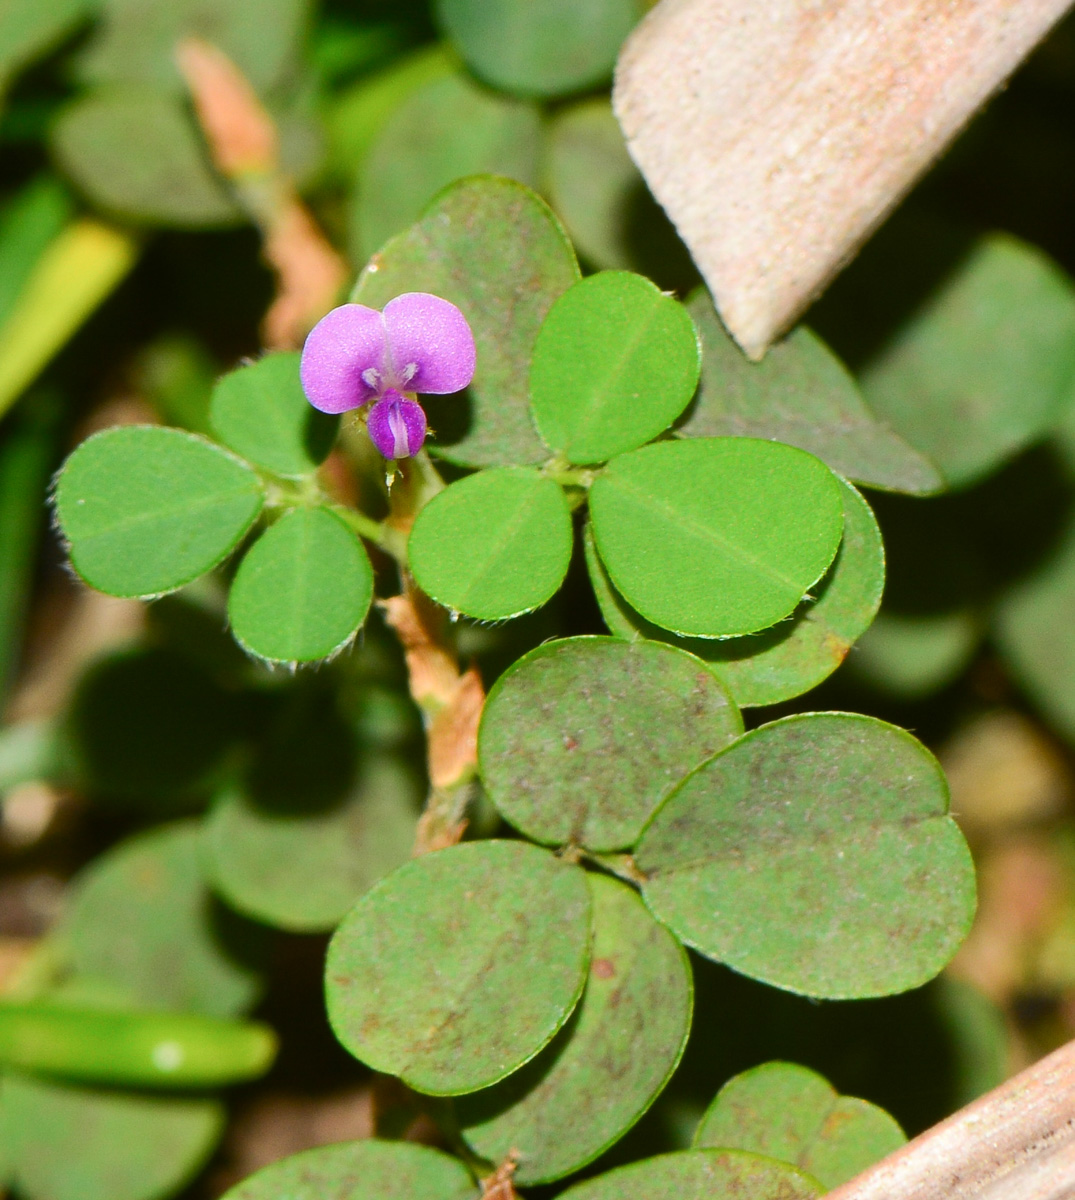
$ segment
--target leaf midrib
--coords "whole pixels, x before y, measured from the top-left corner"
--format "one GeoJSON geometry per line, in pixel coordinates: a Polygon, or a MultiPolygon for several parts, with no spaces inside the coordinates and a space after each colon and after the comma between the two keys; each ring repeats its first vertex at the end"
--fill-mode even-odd
{"type": "Polygon", "coordinates": [[[677,509],[667,499],[641,489],[631,481],[621,477],[606,477],[608,485],[620,489],[649,511],[658,513],[671,523],[676,530],[686,532],[696,539],[714,546],[736,562],[754,570],[756,574],[767,582],[777,584],[795,592],[801,597],[805,588],[810,586],[816,579],[811,579],[801,588],[799,583],[783,574],[769,564],[752,556],[738,545],[720,534],[711,527],[703,524],[696,518],[677,509]]]}
{"type": "MultiPolygon", "coordinates": [[[[442,1015],[428,1033],[409,1047],[410,1053],[400,1071],[400,1077],[406,1079],[413,1065],[433,1056],[439,1048],[437,1044],[448,1027],[461,1019],[465,1014],[462,1001],[475,990],[476,984],[498,963],[503,960],[503,949],[516,943],[515,932],[520,921],[526,919],[529,914],[517,908],[512,924],[502,926],[496,937],[488,945],[484,952],[474,960],[475,965],[464,975],[457,974],[453,976],[454,988],[442,1015]]],[[[575,1009],[573,1005],[557,1023],[550,1038],[575,1009]]]]}
{"type": "Polygon", "coordinates": [[[570,454],[570,447],[590,436],[599,417],[603,415],[610,393],[614,392],[635,352],[655,323],[660,313],[660,305],[656,304],[650,310],[645,320],[635,331],[632,337],[622,345],[621,353],[613,358],[612,368],[606,373],[602,382],[582,393],[581,416],[573,431],[564,439],[569,445],[564,449],[570,454]]]}
{"type": "Polygon", "coordinates": [[[486,580],[499,560],[508,552],[520,528],[524,526],[531,515],[537,508],[542,498],[543,487],[536,485],[517,507],[514,515],[502,529],[500,538],[487,544],[489,548],[472,573],[470,582],[462,591],[461,598],[462,604],[467,604],[476,591],[480,592],[486,585],[486,580]]]}
{"type": "MultiPolygon", "coordinates": [[[[860,822],[851,826],[849,830],[828,830],[825,837],[799,838],[787,834],[781,835],[770,831],[748,830],[743,840],[751,840],[758,844],[763,843],[767,850],[814,848],[818,844],[826,841],[835,842],[838,836],[848,836],[847,844],[857,842],[856,831],[864,828],[871,831],[882,829],[908,829],[934,822],[953,821],[950,813],[940,812],[874,822],[860,822]]],[[[744,856],[736,851],[720,854],[712,854],[679,862],[671,866],[653,868],[648,874],[649,878],[668,877],[675,873],[706,868],[732,861],[741,861],[744,856]]],[[[640,856],[644,857],[644,842],[640,847],[640,856]]]]}
{"type": "Polygon", "coordinates": [[[185,501],[169,508],[162,508],[130,514],[105,528],[92,533],[72,533],[72,540],[84,546],[95,541],[125,533],[139,526],[158,521],[165,522],[187,515],[199,515],[214,507],[226,505],[241,498],[261,499],[261,490],[255,480],[226,492],[221,492],[192,501],[185,501]]]}

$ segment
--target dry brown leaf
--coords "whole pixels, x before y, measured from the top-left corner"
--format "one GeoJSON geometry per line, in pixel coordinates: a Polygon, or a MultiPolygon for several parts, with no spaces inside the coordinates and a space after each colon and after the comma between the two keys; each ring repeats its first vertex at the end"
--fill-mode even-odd
{"type": "Polygon", "coordinates": [[[1030,720],[1015,711],[998,710],[978,717],[958,731],[938,754],[951,788],[953,816],[971,833],[988,834],[1017,824],[1042,820],[1058,815],[1072,794],[1072,782],[1065,761],[1050,741],[1030,720]]]}
{"type": "Polygon", "coordinates": [[[215,165],[227,178],[234,179],[247,174],[266,174],[277,168],[278,143],[276,127],[248,80],[226,54],[213,44],[201,38],[188,37],[181,40],[176,47],[176,60],[191,94],[198,119],[205,135],[215,165]]]}
{"type": "Polygon", "coordinates": [[[237,199],[262,230],[265,256],[277,275],[277,294],[265,318],[261,335],[268,349],[287,349],[299,347],[309,329],[334,305],[348,275],[346,264],[331,246],[296,193],[293,182],[282,172],[278,154],[278,136],[274,121],[241,71],[220,49],[202,38],[185,38],[177,45],[177,62],[187,84],[215,165],[235,186],[237,199]]]}
{"type": "Polygon", "coordinates": [[[485,697],[480,673],[472,666],[459,680],[451,699],[433,718],[428,729],[428,755],[430,779],[434,788],[447,789],[471,778],[477,763],[477,734],[485,697]]]}
{"type": "Polygon", "coordinates": [[[494,1174],[481,1180],[482,1194],[481,1200],[517,1200],[518,1196],[513,1184],[513,1178],[517,1168],[517,1156],[513,1153],[500,1166],[494,1174]]]}
{"type": "Polygon", "coordinates": [[[1007,842],[987,854],[978,864],[979,905],[974,925],[951,966],[952,973],[974,984],[997,1003],[1006,1004],[1026,987],[1035,949],[1057,917],[1068,891],[1062,867],[1046,837],[1024,837],[1007,842]]]}
{"type": "Polygon", "coordinates": [[[459,685],[460,675],[456,658],[443,641],[448,619],[443,611],[408,582],[403,593],[378,602],[385,613],[386,622],[394,629],[404,649],[411,696],[424,711],[434,711],[451,702],[459,685]]]}
{"type": "Polygon", "coordinates": [[[37,939],[8,936],[0,936],[0,996],[4,993],[23,967],[29,960],[38,944],[37,939]]]}
{"type": "Polygon", "coordinates": [[[265,232],[265,255],[278,275],[278,293],[263,321],[262,337],[269,349],[284,349],[300,347],[307,331],[334,305],[347,277],[347,268],[342,259],[328,243],[297,196],[292,192],[280,204],[265,232]]]}
{"type": "Polygon", "coordinates": [[[468,826],[463,814],[477,763],[477,732],[485,697],[480,674],[474,666],[461,674],[456,656],[447,644],[447,615],[407,579],[403,593],[379,602],[403,646],[408,671],[410,692],[425,717],[431,792],[417,830],[414,854],[420,854],[458,843],[468,826]]]}

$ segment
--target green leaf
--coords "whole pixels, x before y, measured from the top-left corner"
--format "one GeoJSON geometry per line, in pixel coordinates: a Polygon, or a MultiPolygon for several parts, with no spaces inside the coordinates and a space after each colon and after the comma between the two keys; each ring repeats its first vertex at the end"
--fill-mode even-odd
{"type": "Polygon", "coordinates": [[[643,11],[639,0],[530,0],[522,5],[515,0],[438,0],[436,10],[440,23],[469,66],[494,86],[508,91],[545,96],[557,96],[598,86],[609,78],[621,44],[643,11]]]}
{"type": "Polygon", "coordinates": [[[332,448],[340,423],[339,418],[316,411],[306,399],[299,377],[300,352],[269,354],[252,364],[238,368],[220,379],[213,392],[210,409],[210,419],[213,429],[222,442],[248,461],[285,477],[297,478],[313,473],[332,448]]]}
{"type": "Polygon", "coordinates": [[[0,1101],[7,1155],[19,1193],[38,1200],[163,1200],[181,1190],[205,1164],[224,1130],[226,1115],[222,1104],[211,1099],[151,1097],[47,1082],[9,1073],[0,1084],[0,1101]]]}
{"type": "Polygon", "coordinates": [[[932,463],[868,410],[857,385],[847,369],[818,336],[804,326],[796,329],[787,339],[770,349],[760,364],[749,361],[726,332],[707,291],[699,287],[686,302],[701,337],[703,361],[698,400],[678,430],[688,436],[747,436],[776,440],[808,450],[845,477],[864,485],[919,495],[943,489],[944,481],[932,463]]]}
{"type": "Polygon", "coordinates": [[[0,1185],[9,1191],[12,1183],[13,1171],[10,1155],[7,1146],[7,1139],[5,1131],[6,1124],[2,1098],[2,1080],[0,1080],[0,1185]]]}
{"type": "Polygon", "coordinates": [[[758,636],[713,642],[706,657],[742,707],[772,704],[791,699],[816,687],[839,667],[858,638],[868,632],[880,604],[885,581],[885,552],[880,530],[868,504],[851,485],[841,481],[844,511],[844,534],[838,554],[824,579],[812,590],[817,599],[803,603],[790,620],[758,636]]]}
{"type": "Polygon", "coordinates": [[[138,254],[139,244],[130,234],[85,218],[71,223],[48,244],[29,271],[0,329],[0,415],[7,410],[134,266],[138,254]]]}
{"type": "Polygon", "coordinates": [[[186,90],[176,65],[175,46],[182,37],[192,35],[208,38],[226,54],[260,93],[285,83],[297,66],[298,51],[306,31],[311,7],[309,0],[170,0],[165,4],[145,4],[143,0],[97,0],[104,18],[81,64],[82,75],[91,80],[138,83],[184,95],[186,90]]]}
{"type": "Polygon", "coordinates": [[[791,618],[762,633],[713,641],[694,638],[677,638],[647,621],[631,608],[613,586],[596,552],[590,528],[585,533],[586,562],[602,614],[612,633],[632,641],[645,638],[667,641],[704,659],[725,684],[740,708],[778,703],[798,696],[818,685],[841,665],[853,643],[869,627],[880,602],[885,576],[884,549],[878,525],[867,503],[852,486],[841,481],[845,519],[843,539],[831,568],[812,592],[817,599],[802,602],[791,618]]]}
{"type": "Polygon", "coordinates": [[[593,898],[594,926],[593,955],[586,989],[573,1019],[541,1055],[496,1087],[458,1101],[456,1110],[466,1141],[477,1154],[497,1165],[514,1151],[519,1158],[515,1182],[526,1185],[558,1180],[587,1164],[626,1133],[659,1096],[681,1056],[690,1028],[693,987],[689,962],[681,946],[663,926],[653,920],[632,889],[604,875],[587,876],[593,898]]]}
{"type": "Polygon", "coordinates": [[[360,248],[360,260],[368,258],[390,238],[419,218],[432,198],[446,186],[464,177],[479,174],[503,175],[532,186],[536,182],[541,144],[541,122],[538,110],[530,103],[492,94],[458,71],[430,81],[404,97],[384,123],[359,166],[353,212],[354,244],[360,248]]]}
{"type": "Polygon", "coordinates": [[[76,784],[91,793],[135,810],[142,818],[189,808],[191,799],[202,799],[221,767],[223,757],[234,744],[238,733],[234,701],[205,669],[185,655],[164,646],[131,646],[98,658],[80,679],[65,717],[63,732],[76,784]]]}
{"type": "Polygon", "coordinates": [[[375,18],[368,22],[354,23],[336,15],[324,16],[315,30],[309,50],[310,62],[321,83],[334,90],[357,77],[379,69],[405,51],[413,37],[415,12],[404,7],[396,20],[375,18]]]}
{"type": "Polygon", "coordinates": [[[1072,632],[1072,614],[1075,603],[1075,526],[1069,526],[1057,548],[1038,568],[1007,591],[997,605],[994,618],[994,635],[1004,663],[1057,730],[1069,739],[1075,739],[1075,637],[1072,632]]]}
{"type": "Polygon", "coordinates": [[[999,1005],[964,980],[944,975],[935,984],[934,1007],[948,1040],[952,1062],[953,1085],[948,1108],[962,1107],[1003,1083],[1009,1077],[1012,1052],[1008,1018],[999,1005]]]}
{"type": "Polygon", "coordinates": [[[144,87],[124,86],[87,91],[62,112],[52,131],[53,145],[58,164],[95,205],[121,218],[179,228],[200,228],[234,224],[241,215],[220,179],[212,172],[198,134],[180,99],[144,87]]]}
{"type": "Polygon", "coordinates": [[[257,920],[295,932],[329,931],[336,926],[355,902],[372,885],[409,858],[415,838],[419,796],[415,778],[392,758],[370,763],[349,795],[334,803],[293,807],[275,806],[243,791],[229,791],[218,800],[206,824],[206,867],[213,884],[234,908],[257,920]]]}
{"type": "Polygon", "coordinates": [[[615,586],[639,613],[663,628],[682,635],[724,637],[767,628],[788,615],[832,563],[843,533],[843,504],[839,481],[819,460],[798,449],[777,443],[745,438],[721,438],[658,443],[615,458],[590,489],[590,509],[597,550],[615,586]]]}
{"type": "Polygon", "coordinates": [[[439,404],[425,401],[433,427],[441,432],[433,451],[459,465],[478,466],[541,463],[548,455],[531,423],[527,378],[535,339],[553,301],[579,278],[578,265],[562,228],[542,200],[523,185],[504,179],[481,177],[460,181],[438,197],[419,222],[386,245],[361,275],[352,300],[378,308],[405,291],[427,291],[449,300],[461,309],[475,335],[478,367],[469,390],[469,425],[466,400],[454,396],[439,404]]]}
{"type": "Polygon", "coordinates": [[[88,584],[108,594],[148,598],[177,589],[211,570],[233,551],[258,517],[264,498],[261,483],[251,469],[228,452],[202,438],[177,430],[151,426],[120,426],[86,439],[67,460],[58,479],[55,501],[58,523],[68,543],[73,567],[88,584]]]}
{"type": "Polygon", "coordinates": [[[701,1199],[722,1200],[810,1200],[821,1195],[825,1189],[814,1179],[786,1163],[738,1150],[690,1150],[660,1155],[624,1166],[578,1184],[561,1193],[563,1200],[663,1200],[701,1199]]]}
{"type": "Polygon", "coordinates": [[[261,994],[261,974],[254,964],[263,957],[266,945],[259,929],[213,906],[201,869],[201,838],[199,825],[192,821],[157,827],[131,837],[95,860],[79,875],[57,935],[74,972],[112,982],[129,991],[145,1007],[232,1016],[251,1008],[261,994]]]}
{"type": "Polygon", "coordinates": [[[1075,288],[1066,274],[1041,252],[1006,234],[984,238],[939,290],[935,291],[864,371],[861,383],[871,407],[910,443],[933,459],[951,486],[968,485],[1044,433],[1056,421],[1075,377],[1075,288]]]}
{"type": "Polygon", "coordinates": [[[351,187],[361,163],[387,120],[405,99],[429,82],[452,73],[455,68],[455,56],[441,43],[421,47],[393,62],[387,67],[345,89],[334,98],[326,117],[326,131],[328,139],[328,168],[339,182],[351,187]]]}
{"type": "Polygon", "coordinates": [[[277,1044],[275,1035],[267,1025],[196,1014],[109,1010],[47,1000],[33,1004],[0,1003],[0,1065],[85,1083],[117,1086],[181,1088],[208,1088],[252,1080],[264,1074],[272,1063],[277,1044]]]}
{"type": "MultiPolygon", "coordinates": [[[[1072,482],[1075,478],[1075,394],[1073,390],[1047,447],[1049,458],[1037,461],[1036,466],[1058,465],[1063,478],[1039,497],[1027,516],[1017,522],[1018,537],[1024,542],[1034,529],[1045,530],[1044,546],[1038,536],[1033,563],[1026,564],[997,600],[993,614],[993,636],[1005,666],[1054,728],[1069,740],[1075,740],[1075,637],[1070,616],[1075,599],[1075,525],[1071,516],[1072,482]]],[[[1012,486],[1000,498],[1008,510],[1012,507],[1012,486]]],[[[1020,492],[1028,490],[1024,481],[1020,492]]]]}
{"type": "MultiPolygon", "coordinates": [[[[251,758],[241,778],[241,787],[261,808],[278,814],[307,815],[327,809],[345,800],[353,790],[362,753],[355,716],[350,710],[352,688],[341,688],[342,680],[336,672],[296,672],[285,686],[278,685],[260,699],[265,711],[251,758]]],[[[361,650],[351,665],[362,696],[367,685],[361,650]]]]}
{"type": "Polygon", "coordinates": [[[523,841],[480,841],[456,846],[413,859],[371,889],[347,916],[331,942],[325,971],[329,1022],[347,1049],[374,1069],[396,1075],[417,1091],[441,1095],[471,1092],[494,1084],[537,1054],[571,1015],[584,985],[590,957],[590,899],[584,872],[523,841]]]}
{"type": "MultiPolygon", "coordinates": [[[[862,639],[850,664],[856,677],[865,680],[882,692],[906,699],[918,699],[933,694],[955,680],[968,666],[982,639],[981,620],[970,609],[960,609],[949,613],[909,615],[883,611],[862,639]]],[[[1055,661],[1055,644],[1050,643],[1048,653],[1051,661],[1055,661]]]]}
{"type": "MultiPolygon", "coordinates": [[[[67,189],[52,175],[42,174],[25,186],[8,201],[0,212],[0,321],[6,321],[13,310],[20,294],[41,257],[70,220],[75,205],[67,189]]],[[[36,0],[30,0],[38,8],[36,0]]]]}
{"type": "Polygon", "coordinates": [[[12,672],[18,662],[26,613],[32,590],[50,472],[53,466],[60,404],[57,394],[41,394],[9,426],[0,450],[0,698],[5,697],[12,672]]]}
{"type": "Polygon", "coordinates": [[[134,373],[134,385],[156,409],[165,423],[179,426],[194,432],[212,436],[209,412],[212,394],[218,372],[217,364],[202,343],[190,335],[167,334],[151,342],[139,357],[134,373]]]}
{"type": "Polygon", "coordinates": [[[646,878],[642,894],[650,908],[686,943],[739,972],[790,991],[823,998],[859,998],[900,992],[927,982],[950,960],[969,927],[975,911],[974,869],[962,834],[948,814],[948,789],[938,762],[907,732],[870,717],[838,713],[796,715],[752,731],[686,779],[651,820],[635,857],[646,878]]]}
{"type": "Polygon", "coordinates": [[[437,1150],[403,1141],[380,1141],[371,1139],[317,1147],[272,1163],[228,1191],[222,1200],[343,1200],[477,1200],[477,1187],[461,1162],[437,1150]]]}
{"type": "Polygon", "coordinates": [[[544,182],[552,205],[563,221],[581,256],[598,269],[632,269],[654,280],[662,289],[685,295],[698,285],[698,274],[688,251],[664,211],[653,198],[626,148],[625,139],[606,94],[558,108],[549,118],[544,182]]]}
{"type": "Polygon", "coordinates": [[[408,561],[418,585],[441,605],[475,619],[493,620],[516,617],[545,603],[559,589],[569,566],[572,548],[571,516],[560,486],[531,469],[511,467],[483,471],[450,485],[420,511],[408,539],[408,561]]]}
{"type": "Polygon", "coordinates": [[[253,655],[274,662],[305,662],[329,657],[349,644],[366,617],[373,595],[373,571],[361,542],[340,517],[325,507],[293,509],[268,529],[245,556],[231,586],[228,604],[229,621],[236,639],[253,655]]]}
{"type": "Polygon", "coordinates": [[[637,196],[646,194],[642,178],[626,148],[625,139],[606,96],[586,100],[558,111],[550,120],[548,146],[548,190],[553,207],[561,217],[580,254],[601,269],[628,268],[635,264],[631,234],[637,196]]]}
{"type": "Polygon", "coordinates": [[[694,1140],[695,1147],[743,1149],[793,1164],[819,1180],[827,1190],[833,1190],[907,1142],[897,1122],[884,1110],[864,1100],[840,1095],[822,1076],[802,1066],[783,1062],[769,1062],[735,1076],[724,1085],[702,1119],[694,1140]]]}
{"type": "Polygon", "coordinates": [[[573,463],[597,463],[642,445],[668,428],[694,395],[701,364],[699,340],[685,308],[642,276],[626,272],[603,272],[576,283],[555,302],[542,327],[535,346],[530,376],[531,405],[537,429],[546,443],[573,463]]]}
{"type": "Polygon", "coordinates": [[[26,66],[59,44],[93,10],[89,0],[51,0],[44,4],[37,0],[6,0],[0,11],[0,89],[6,91],[14,77],[26,66]]]}
{"type": "Polygon", "coordinates": [[[502,815],[531,839],[554,845],[573,843],[595,851],[613,851],[633,846],[648,818],[687,772],[703,762],[742,733],[742,723],[734,704],[714,675],[695,657],[657,642],[641,641],[631,644],[611,638],[581,637],[549,642],[530,652],[501,675],[487,699],[479,732],[479,761],[487,793],[502,815]]]}

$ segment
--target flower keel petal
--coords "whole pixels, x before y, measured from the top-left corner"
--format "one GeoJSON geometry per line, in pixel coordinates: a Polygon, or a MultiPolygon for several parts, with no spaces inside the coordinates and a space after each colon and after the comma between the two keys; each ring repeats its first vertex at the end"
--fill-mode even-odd
{"type": "Polygon", "coordinates": [[[371,408],[368,419],[368,431],[375,447],[387,459],[400,459],[412,456],[420,450],[425,440],[427,423],[424,411],[417,402],[401,396],[395,390],[390,390],[371,408]]]}

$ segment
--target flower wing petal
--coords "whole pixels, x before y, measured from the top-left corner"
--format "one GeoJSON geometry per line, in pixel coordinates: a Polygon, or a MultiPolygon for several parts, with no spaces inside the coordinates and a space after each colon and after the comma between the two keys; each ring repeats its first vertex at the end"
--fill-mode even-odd
{"type": "Polygon", "coordinates": [[[301,358],[301,380],[303,389],[312,406],[324,412],[336,414],[355,409],[382,392],[386,384],[386,337],[384,320],[377,310],[358,304],[345,304],[332,310],[315,326],[306,339],[301,358]]]}
{"type": "Polygon", "coordinates": [[[402,391],[435,394],[455,392],[467,386],[474,375],[476,356],[474,338],[466,319],[455,305],[435,295],[415,292],[400,295],[386,305],[383,314],[395,379],[393,384],[402,391]]]}

